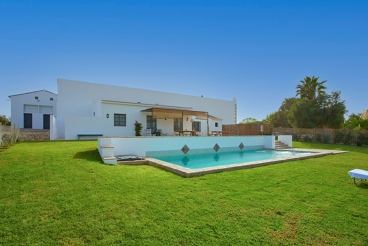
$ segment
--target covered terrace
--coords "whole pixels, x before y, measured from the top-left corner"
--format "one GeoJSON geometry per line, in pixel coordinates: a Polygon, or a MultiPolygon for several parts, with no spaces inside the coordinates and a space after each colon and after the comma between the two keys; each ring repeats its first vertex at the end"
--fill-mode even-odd
{"type": "Polygon", "coordinates": [[[197,120],[206,120],[206,135],[210,134],[209,133],[209,119],[216,121],[223,121],[219,118],[211,115],[208,112],[191,110],[190,108],[170,107],[161,107],[151,107],[140,111],[142,112],[151,114],[152,118],[157,119],[171,119],[175,120],[180,119],[179,129],[175,129],[175,132],[179,135],[183,135],[187,133],[191,135],[196,135],[195,130],[193,129],[184,128],[183,122],[188,121],[193,122],[193,116],[197,120]]]}

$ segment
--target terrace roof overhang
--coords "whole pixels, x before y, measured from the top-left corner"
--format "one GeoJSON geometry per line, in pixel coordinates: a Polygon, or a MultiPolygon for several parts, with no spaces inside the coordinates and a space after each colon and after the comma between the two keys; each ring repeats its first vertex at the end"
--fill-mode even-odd
{"type": "Polygon", "coordinates": [[[216,121],[222,121],[222,119],[208,114],[208,112],[204,111],[196,111],[191,107],[185,107],[175,106],[156,104],[152,104],[137,102],[128,102],[118,101],[106,100],[102,100],[102,103],[109,104],[113,104],[131,106],[148,107],[145,109],[141,110],[141,112],[146,113],[151,113],[153,118],[162,119],[173,119],[182,118],[186,117],[193,116],[200,120],[206,120],[210,119],[216,121]]]}
{"type": "Polygon", "coordinates": [[[208,112],[202,111],[197,111],[191,110],[187,108],[186,109],[182,108],[175,108],[169,107],[171,108],[159,107],[154,107],[146,109],[140,111],[143,112],[151,113],[153,118],[162,119],[172,119],[183,118],[189,116],[194,116],[197,118],[195,119],[206,120],[210,119],[219,121],[223,120],[219,118],[208,114],[208,112]]]}

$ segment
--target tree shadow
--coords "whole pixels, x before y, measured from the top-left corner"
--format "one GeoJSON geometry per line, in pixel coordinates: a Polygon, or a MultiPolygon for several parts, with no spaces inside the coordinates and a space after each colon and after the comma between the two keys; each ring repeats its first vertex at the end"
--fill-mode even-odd
{"type": "Polygon", "coordinates": [[[78,152],[75,154],[73,158],[76,159],[81,159],[89,161],[98,162],[103,163],[101,159],[100,155],[98,151],[98,149],[92,149],[94,150],[90,150],[78,152]]]}

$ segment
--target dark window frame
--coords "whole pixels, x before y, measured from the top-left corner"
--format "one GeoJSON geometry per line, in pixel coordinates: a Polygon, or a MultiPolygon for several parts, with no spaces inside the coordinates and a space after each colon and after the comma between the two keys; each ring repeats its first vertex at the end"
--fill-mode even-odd
{"type": "Polygon", "coordinates": [[[174,119],[174,131],[178,131],[182,130],[181,127],[182,123],[181,118],[178,118],[174,119]]]}
{"type": "Polygon", "coordinates": [[[196,131],[201,132],[201,122],[197,121],[193,121],[195,122],[192,122],[192,130],[196,131]]]}
{"type": "Polygon", "coordinates": [[[146,118],[146,128],[148,129],[152,129],[152,130],[157,128],[157,119],[152,117],[151,115],[147,115],[146,118]]]}
{"type": "Polygon", "coordinates": [[[114,126],[121,126],[126,127],[126,114],[122,114],[114,113],[114,126]]]}

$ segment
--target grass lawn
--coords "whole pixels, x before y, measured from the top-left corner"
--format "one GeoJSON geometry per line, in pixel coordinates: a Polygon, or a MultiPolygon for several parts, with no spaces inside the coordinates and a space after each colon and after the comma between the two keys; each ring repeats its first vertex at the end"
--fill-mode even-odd
{"type": "Polygon", "coordinates": [[[346,245],[368,245],[368,184],[355,185],[347,172],[353,168],[368,169],[368,148],[337,145],[294,142],[294,147],[348,150],[348,153],[236,171],[231,171],[191,178],[184,178],[151,166],[103,165],[98,154],[96,141],[58,141],[52,142],[22,142],[0,153],[0,245],[204,245],[346,245]]]}

